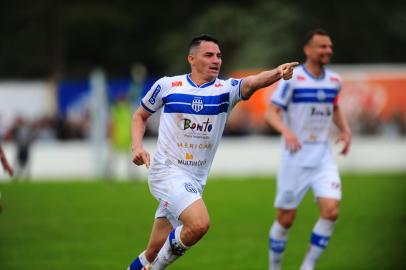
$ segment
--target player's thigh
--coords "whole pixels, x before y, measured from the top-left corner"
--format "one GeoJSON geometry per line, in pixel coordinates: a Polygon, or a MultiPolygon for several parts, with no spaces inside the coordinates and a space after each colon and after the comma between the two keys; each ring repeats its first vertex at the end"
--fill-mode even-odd
{"type": "Polygon", "coordinates": [[[277,178],[277,192],[274,204],[276,208],[285,209],[296,209],[302,200],[308,190],[310,186],[310,179],[309,170],[305,168],[298,166],[292,166],[289,164],[284,163],[278,171],[277,178]]]}
{"type": "Polygon", "coordinates": [[[179,218],[184,225],[189,226],[209,226],[210,222],[209,214],[206,206],[203,200],[204,199],[199,199],[195,201],[190,205],[181,213],[179,218]]]}

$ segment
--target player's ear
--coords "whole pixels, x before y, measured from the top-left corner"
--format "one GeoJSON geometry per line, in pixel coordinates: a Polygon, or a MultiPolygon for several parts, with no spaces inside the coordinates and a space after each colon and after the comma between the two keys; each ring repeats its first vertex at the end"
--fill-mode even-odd
{"type": "Polygon", "coordinates": [[[187,58],[188,61],[190,65],[192,65],[194,61],[194,59],[193,55],[189,54],[187,58]]]}
{"type": "Polygon", "coordinates": [[[303,51],[306,56],[309,55],[310,51],[310,48],[308,44],[303,47],[303,51]]]}

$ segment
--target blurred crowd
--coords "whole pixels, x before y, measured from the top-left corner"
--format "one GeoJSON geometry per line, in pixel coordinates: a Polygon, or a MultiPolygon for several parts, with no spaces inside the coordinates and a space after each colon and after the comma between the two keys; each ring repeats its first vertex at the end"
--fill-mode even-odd
{"type": "MultiPolygon", "coordinates": [[[[85,140],[90,138],[91,116],[89,112],[85,112],[81,118],[72,118],[57,116],[45,116],[38,119],[29,119],[21,116],[17,117],[11,125],[0,129],[0,135],[3,141],[7,141],[17,143],[20,141],[36,141],[47,142],[77,140],[85,140]]],[[[372,135],[390,137],[406,136],[406,115],[396,109],[388,119],[383,119],[377,115],[366,113],[359,115],[356,119],[351,118],[350,123],[355,136],[368,136],[372,135]]],[[[242,121],[244,112],[239,112],[234,117],[241,121],[229,121],[224,132],[225,136],[249,135],[253,134],[276,135],[271,129],[266,127],[261,129],[250,127],[248,118],[242,121]]],[[[131,114],[134,109],[130,104],[126,105],[122,100],[120,106],[118,106],[119,102],[111,106],[108,127],[108,137],[111,138],[114,134],[113,127],[117,125],[120,118],[114,117],[117,111],[127,114],[128,125],[130,125],[131,118],[131,114]]],[[[145,136],[156,136],[158,127],[153,118],[149,125],[145,136]]],[[[119,126],[123,126],[122,122],[119,126]]],[[[125,115],[120,117],[126,117],[125,115]]]]}

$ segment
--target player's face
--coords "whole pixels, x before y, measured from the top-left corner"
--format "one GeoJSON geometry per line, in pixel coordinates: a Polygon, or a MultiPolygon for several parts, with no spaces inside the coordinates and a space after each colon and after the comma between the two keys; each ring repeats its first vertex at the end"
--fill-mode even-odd
{"type": "Polygon", "coordinates": [[[188,58],[191,65],[192,73],[194,73],[202,80],[206,82],[212,81],[218,77],[220,70],[222,62],[220,49],[218,45],[213,42],[209,42],[203,41],[194,53],[190,54],[188,58]]]}
{"type": "Polygon", "coordinates": [[[333,54],[333,45],[331,40],[330,37],[323,35],[315,35],[309,43],[305,47],[305,52],[307,59],[313,62],[317,63],[321,65],[325,65],[330,63],[330,60],[333,54]]]}

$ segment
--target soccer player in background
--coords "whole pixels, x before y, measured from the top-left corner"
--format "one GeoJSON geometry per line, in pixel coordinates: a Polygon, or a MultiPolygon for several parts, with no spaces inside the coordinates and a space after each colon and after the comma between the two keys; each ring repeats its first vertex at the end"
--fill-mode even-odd
{"type": "MultiPolygon", "coordinates": [[[[13,176],[13,169],[11,165],[9,163],[7,159],[3,150],[2,146],[0,144],[0,159],[3,169],[10,175],[8,176],[13,176]]],[[[0,193],[0,214],[2,211],[3,207],[1,197],[1,191],[0,193]]]]}
{"type": "Polygon", "coordinates": [[[148,182],[151,193],[159,202],[149,242],[146,249],[133,262],[127,269],[133,270],[148,269],[158,270],[164,269],[195,244],[205,235],[209,228],[210,222],[208,211],[202,197],[210,167],[223,132],[227,117],[232,108],[242,99],[248,99],[257,90],[272,84],[282,78],[286,80],[291,78],[293,69],[298,63],[288,63],[281,65],[274,69],[240,79],[233,79],[223,80],[218,78],[222,62],[218,40],[206,35],[201,35],[192,40],[189,47],[188,61],[191,67],[191,73],[172,77],[163,77],[156,82],[141,101],[141,106],[133,114],[132,131],[133,162],[138,165],[145,164],[148,169],[148,182]],[[162,108],[156,154],[150,165],[150,154],[143,148],[142,142],[146,125],[147,119],[160,108],[162,108]]]}
{"type": "Polygon", "coordinates": [[[310,247],[301,266],[300,270],[309,270],[314,269],[316,263],[326,247],[332,234],[339,212],[339,206],[341,198],[341,183],[337,167],[333,159],[328,141],[330,128],[333,122],[340,131],[337,142],[343,141],[343,148],[340,154],[344,155],[348,153],[351,141],[351,132],[340,108],[338,97],[341,87],[341,77],[324,66],[329,63],[333,53],[333,45],[329,35],[325,30],[317,29],[310,32],[306,36],[304,44],[305,63],[294,69],[292,80],[281,81],[272,97],[271,104],[266,117],[268,123],[282,135],[281,164],[277,176],[277,192],[275,200],[277,211],[276,219],[271,227],[269,236],[270,270],[276,270],[281,269],[281,259],[287,243],[288,232],[294,221],[296,214],[296,210],[309,188],[312,189],[320,210],[320,217],[316,223],[311,234],[310,247]]]}

